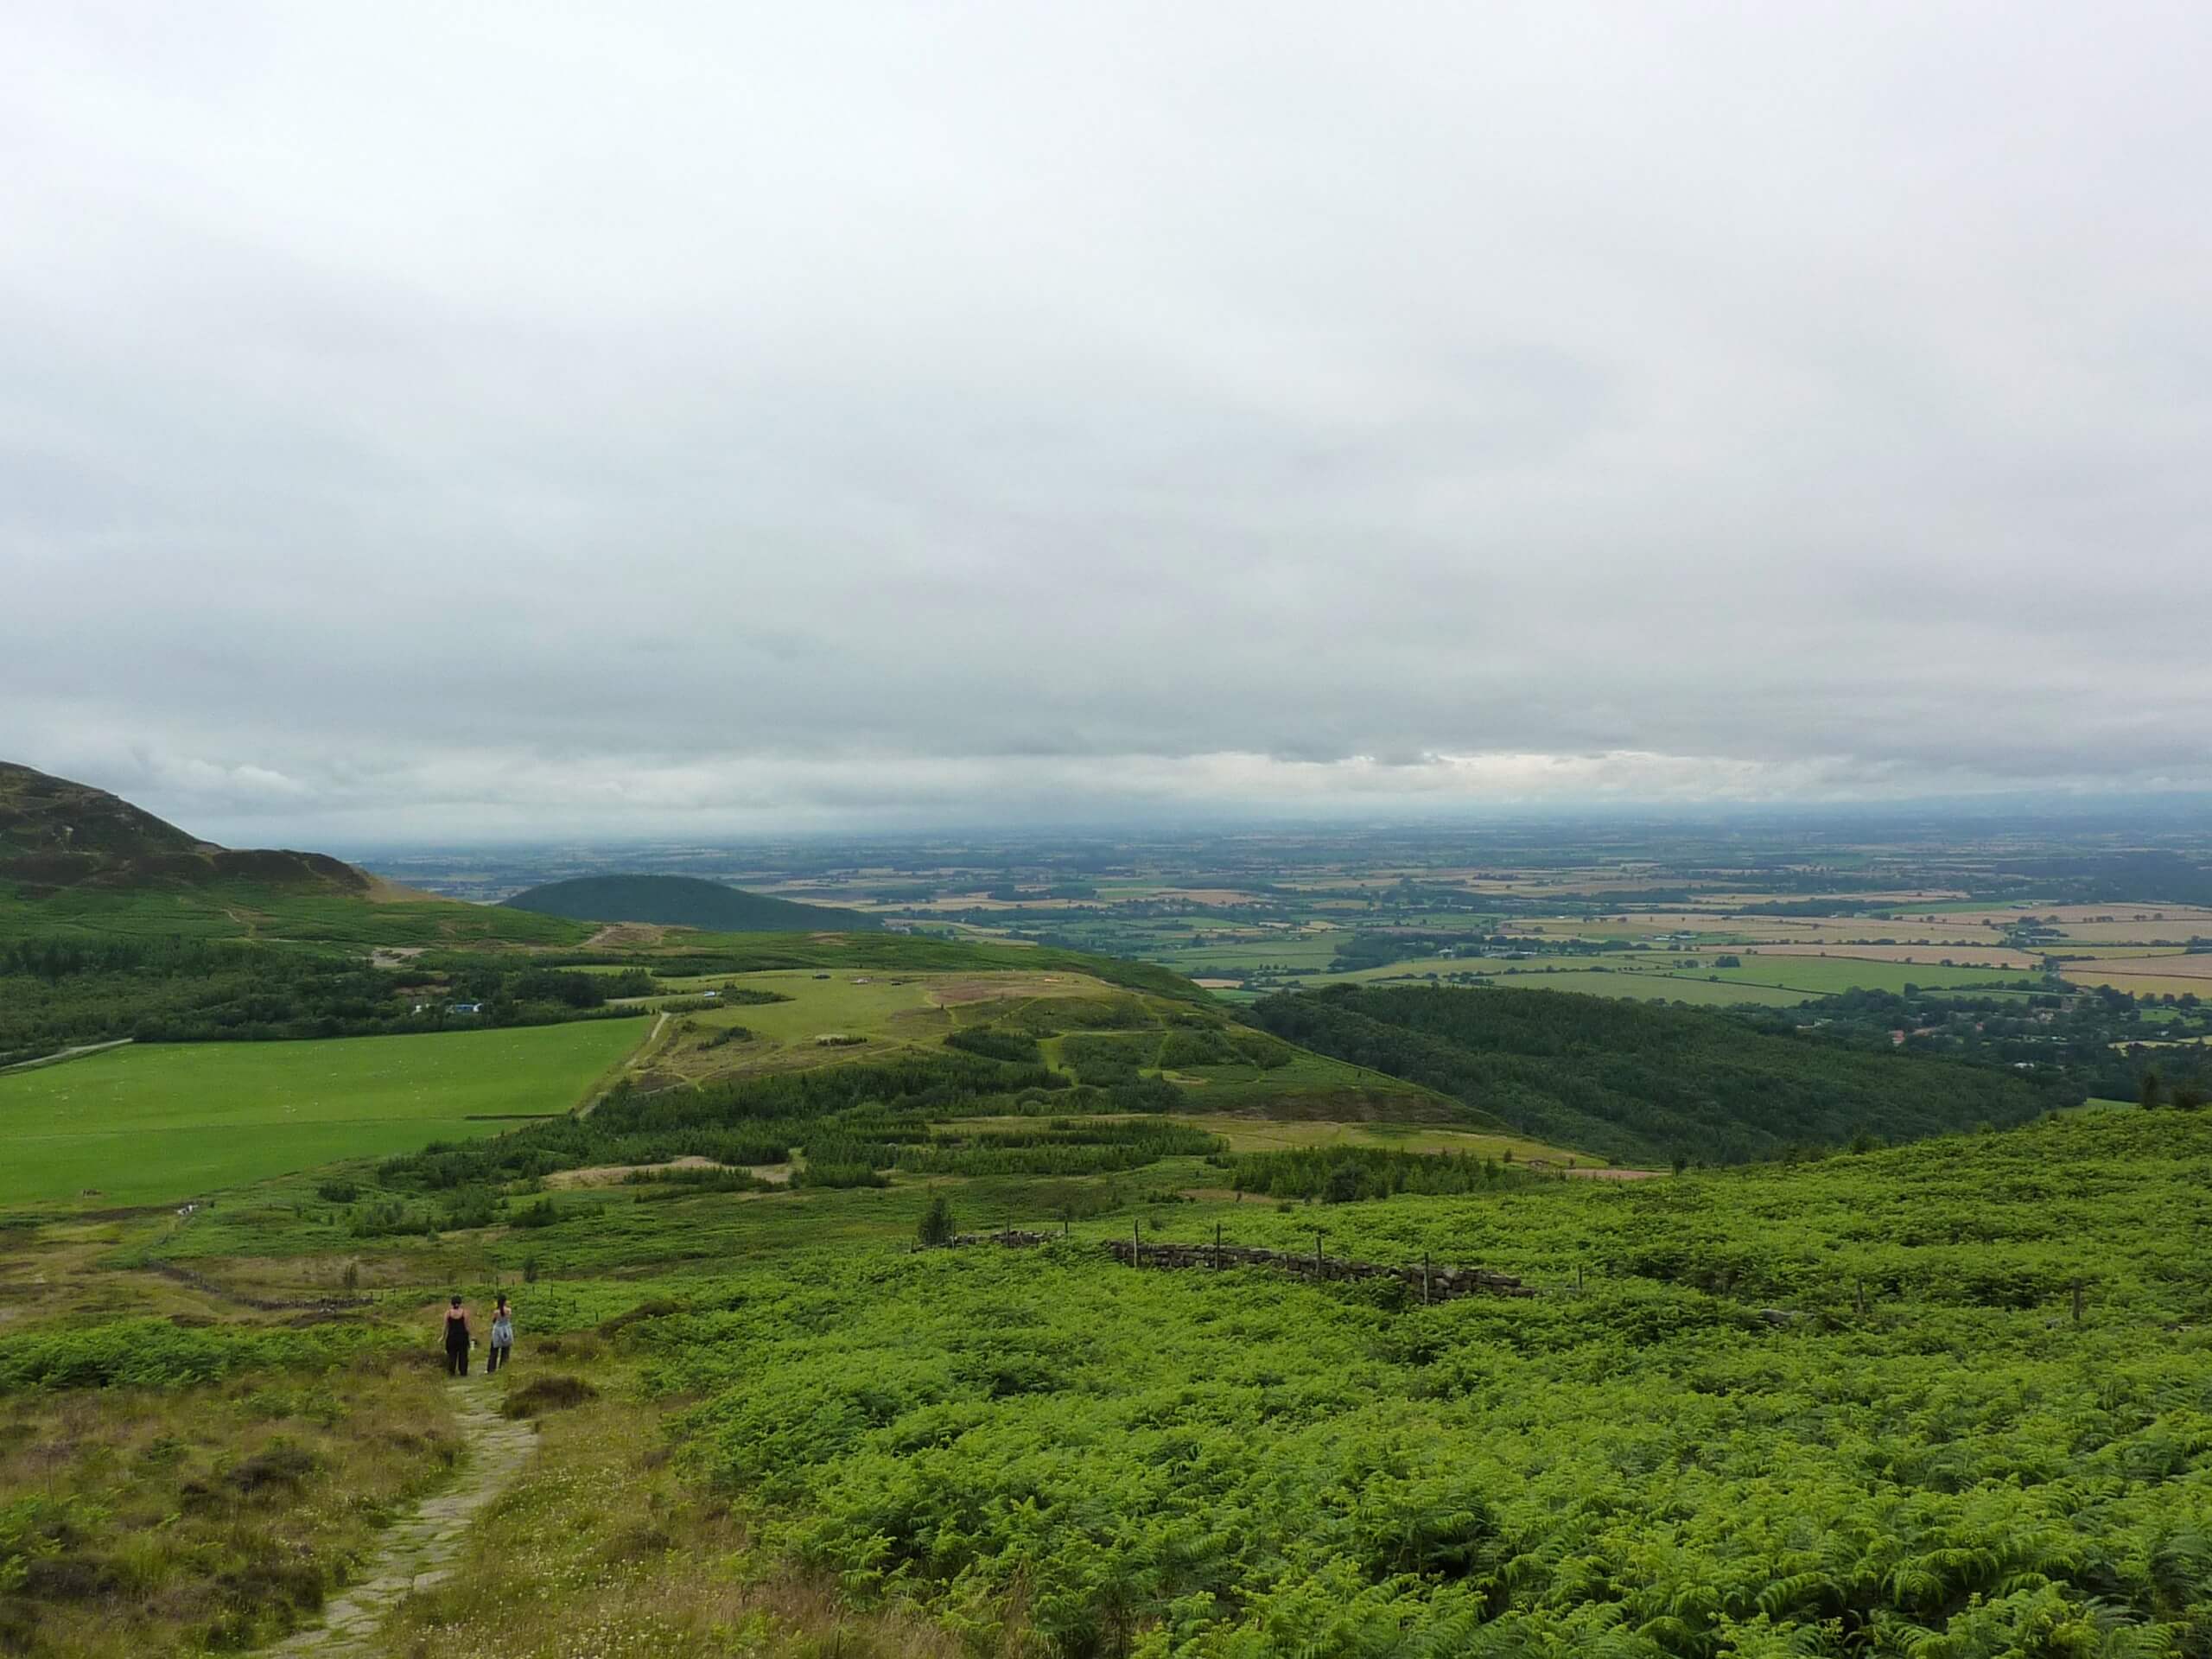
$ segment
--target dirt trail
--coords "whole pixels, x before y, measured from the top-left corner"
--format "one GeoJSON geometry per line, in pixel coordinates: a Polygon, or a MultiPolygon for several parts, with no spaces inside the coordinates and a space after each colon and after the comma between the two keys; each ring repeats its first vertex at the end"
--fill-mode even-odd
{"type": "Polygon", "coordinates": [[[272,1655],[319,1655],[323,1659],[355,1659],[378,1652],[377,1638],[386,1615],[410,1591],[429,1588],[449,1576],[471,1518],[511,1483],[534,1449],[535,1428],[528,1421],[512,1421],[498,1414],[499,1387],[480,1372],[452,1385],[460,1397],[457,1422],[467,1446],[468,1458],[455,1484],[422,1501],[414,1512],[389,1529],[360,1580],[332,1598],[326,1605],[322,1625],[297,1632],[264,1652],[272,1655]]]}
{"type": "MultiPolygon", "coordinates": [[[[657,1046],[671,1017],[666,1012],[661,1012],[644,1040],[624,1059],[617,1064],[616,1072],[619,1077],[626,1077],[639,1071],[657,1050],[657,1046]]],[[[602,1090],[590,1096],[575,1112],[578,1117],[588,1117],[605,1099],[607,1091],[602,1090]]],[[[608,1074],[602,1074],[603,1081],[608,1074]]]]}

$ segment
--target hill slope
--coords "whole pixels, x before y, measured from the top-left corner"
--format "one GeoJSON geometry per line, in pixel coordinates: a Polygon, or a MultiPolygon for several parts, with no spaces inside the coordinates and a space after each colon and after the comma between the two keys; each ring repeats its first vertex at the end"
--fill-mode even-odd
{"type": "Polygon", "coordinates": [[[449,900],[399,887],[326,854],[278,849],[235,850],[204,841],[106,791],[14,763],[0,762],[0,941],[43,939],[97,941],[249,938],[359,947],[491,942],[572,944],[588,931],[559,919],[449,900]]]}
{"type": "Polygon", "coordinates": [[[207,842],[105,791],[13,763],[0,762],[0,881],[12,882],[35,896],[80,887],[115,888],[192,887],[227,880],[245,880],[291,888],[367,897],[379,884],[368,874],[327,855],[287,850],[233,850],[207,842]]]}
{"type": "Polygon", "coordinates": [[[698,878],[642,874],[578,878],[537,887],[504,900],[505,907],[582,921],[649,923],[727,932],[850,931],[879,930],[880,921],[853,912],[772,898],[698,878]]]}
{"type": "Polygon", "coordinates": [[[1541,1139],[1625,1160],[1662,1162],[1677,1156],[1726,1163],[1772,1155],[1796,1144],[1841,1144],[1865,1132],[1897,1142],[1972,1127],[2022,1123],[2055,1103],[2026,1081],[2005,1072],[1905,1053],[1865,1052],[1760,1033],[1726,1015],[1541,989],[1343,988],[1324,993],[1278,995],[1255,1004],[1251,1014],[1270,1033],[1321,1052],[1437,1089],[1541,1139]]]}

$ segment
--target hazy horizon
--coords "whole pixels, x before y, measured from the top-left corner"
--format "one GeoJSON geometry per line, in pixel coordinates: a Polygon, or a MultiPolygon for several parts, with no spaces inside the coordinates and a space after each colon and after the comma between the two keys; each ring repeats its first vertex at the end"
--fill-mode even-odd
{"type": "Polygon", "coordinates": [[[596,18],[528,7],[16,6],[0,19],[0,755],[101,785],[234,845],[757,836],[1004,824],[2044,798],[2185,799],[2212,787],[2212,115],[2200,86],[2212,14],[2190,7],[1639,8],[878,8],[838,1],[803,10],[653,4],[596,18]]]}

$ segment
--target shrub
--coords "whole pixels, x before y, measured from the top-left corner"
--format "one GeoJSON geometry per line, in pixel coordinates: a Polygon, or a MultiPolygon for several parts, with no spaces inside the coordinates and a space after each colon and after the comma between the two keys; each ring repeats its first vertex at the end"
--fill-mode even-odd
{"type": "Polygon", "coordinates": [[[948,1199],[943,1192],[935,1193],[918,1225],[917,1235],[920,1244],[933,1247],[949,1244],[957,1231],[956,1220],[948,1199]]]}
{"type": "Polygon", "coordinates": [[[181,1387],[247,1370],[279,1368],[295,1375],[333,1369],[372,1349],[389,1349],[408,1339],[392,1330],[338,1320],[300,1329],[220,1325],[187,1329],[159,1319],[147,1318],[30,1332],[0,1341],[0,1389],[54,1389],[115,1385],[156,1388],[181,1387]]]}
{"type": "Polygon", "coordinates": [[[501,1408],[504,1415],[516,1419],[533,1417],[550,1410],[571,1408],[597,1397],[599,1390],[586,1380],[569,1375],[552,1375],[537,1378],[509,1392],[501,1408]]]}
{"type": "Polygon", "coordinates": [[[792,1184],[823,1188],[883,1187],[888,1185],[888,1178],[865,1163],[826,1162],[808,1164],[804,1169],[794,1173],[792,1184]]]}
{"type": "Polygon", "coordinates": [[[976,1027],[951,1032],[943,1039],[946,1046],[1000,1061],[1034,1065],[1040,1063],[1040,1052],[1034,1036],[985,1027],[976,1027]]]}

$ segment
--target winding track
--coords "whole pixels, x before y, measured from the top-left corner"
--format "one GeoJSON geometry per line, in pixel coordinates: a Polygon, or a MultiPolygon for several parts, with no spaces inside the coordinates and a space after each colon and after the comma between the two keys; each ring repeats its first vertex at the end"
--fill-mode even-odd
{"type": "Polygon", "coordinates": [[[322,1624],[296,1632],[264,1652],[271,1655],[319,1655],[323,1659],[362,1659],[376,1651],[375,1638],[391,1608],[410,1591],[428,1588],[448,1577],[473,1516],[508,1485],[535,1448],[535,1426],[503,1418],[496,1410],[497,1393],[490,1379],[480,1372],[453,1384],[460,1401],[456,1420],[467,1446],[468,1460],[457,1484],[423,1501],[410,1516],[394,1524],[385,1535],[362,1580],[329,1599],[322,1624]]]}

